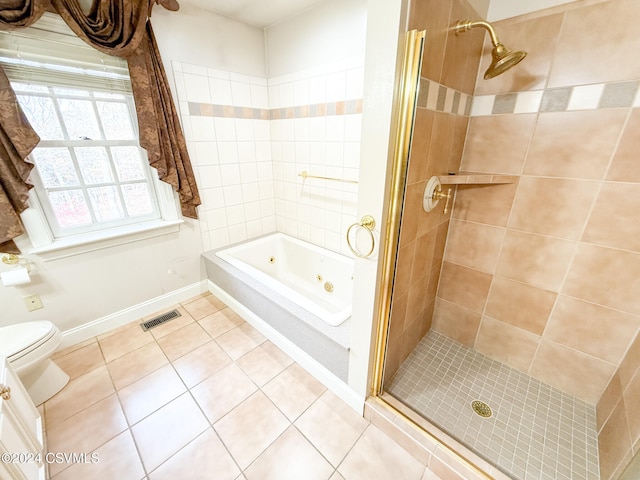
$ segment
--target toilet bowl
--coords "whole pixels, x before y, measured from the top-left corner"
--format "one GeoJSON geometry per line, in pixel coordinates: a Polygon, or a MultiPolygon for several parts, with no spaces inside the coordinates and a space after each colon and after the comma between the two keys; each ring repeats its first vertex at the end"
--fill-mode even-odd
{"type": "Polygon", "coordinates": [[[69,376],[53,362],[50,358],[60,344],[62,337],[60,330],[49,321],[32,321],[8,326],[0,327],[0,353],[6,356],[11,366],[21,380],[35,405],[40,405],[61,390],[69,380],[69,376]]]}

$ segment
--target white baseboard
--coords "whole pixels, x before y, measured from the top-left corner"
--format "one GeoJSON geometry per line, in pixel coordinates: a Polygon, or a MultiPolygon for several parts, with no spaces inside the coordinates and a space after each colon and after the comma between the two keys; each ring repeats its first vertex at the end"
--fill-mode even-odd
{"type": "Polygon", "coordinates": [[[63,338],[59,348],[62,349],[77,344],[118,327],[172,306],[208,291],[208,280],[203,280],[193,284],[149,300],[106,316],[73,328],[63,332],[63,338]]]}
{"type": "Polygon", "coordinates": [[[208,290],[217,297],[282,350],[358,413],[363,415],[365,399],[361,397],[345,383],[309,355],[230,295],[208,279],[208,290]]]}

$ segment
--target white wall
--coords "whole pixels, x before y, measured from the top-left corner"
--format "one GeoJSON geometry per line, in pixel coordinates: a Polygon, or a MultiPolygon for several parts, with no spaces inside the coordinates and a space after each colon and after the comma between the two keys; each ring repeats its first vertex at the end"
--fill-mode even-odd
{"type": "Polygon", "coordinates": [[[265,29],[266,41],[267,69],[268,77],[272,78],[338,62],[355,57],[363,58],[366,44],[366,0],[329,0],[295,17],[265,29]]]}
{"type": "Polygon", "coordinates": [[[158,6],[154,8],[151,20],[165,66],[172,60],[253,76],[266,77],[264,34],[262,29],[252,27],[223,16],[194,7],[184,2],[178,12],[170,12],[158,6]]]}
{"type": "MultiPolygon", "coordinates": [[[[0,287],[0,326],[25,321],[47,319],[53,321],[63,331],[83,325],[196,283],[205,277],[200,258],[203,248],[199,221],[188,220],[180,227],[180,232],[56,260],[44,262],[36,256],[29,257],[33,264],[32,283],[19,287],[0,287]],[[27,313],[22,297],[35,294],[41,297],[45,308],[27,313]]],[[[152,23],[169,80],[173,80],[172,61],[194,63],[212,68],[225,69],[247,75],[265,76],[264,43],[262,30],[244,25],[221,16],[184,6],[179,12],[169,12],[159,7],[154,8],[152,23]]],[[[29,239],[24,236],[18,241],[22,251],[28,251],[29,239]]],[[[195,154],[194,167],[198,168],[195,154]]]]}

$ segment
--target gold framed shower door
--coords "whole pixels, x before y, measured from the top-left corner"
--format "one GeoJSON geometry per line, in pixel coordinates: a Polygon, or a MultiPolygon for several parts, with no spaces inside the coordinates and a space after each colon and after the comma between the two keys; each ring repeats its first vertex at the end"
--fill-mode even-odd
{"type": "Polygon", "coordinates": [[[401,402],[384,393],[384,374],[391,309],[391,304],[396,261],[400,237],[400,230],[407,173],[419,87],[426,31],[410,30],[406,35],[402,67],[399,73],[395,126],[395,145],[392,163],[385,227],[380,253],[381,262],[380,275],[380,293],[376,307],[377,323],[370,389],[370,395],[376,402],[403,419],[411,426],[421,431],[425,436],[438,444],[451,455],[481,478],[494,479],[472,462],[461,455],[443,438],[437,432],[433,432],[418,419],[419,415],[407,411],[401,402]]]}

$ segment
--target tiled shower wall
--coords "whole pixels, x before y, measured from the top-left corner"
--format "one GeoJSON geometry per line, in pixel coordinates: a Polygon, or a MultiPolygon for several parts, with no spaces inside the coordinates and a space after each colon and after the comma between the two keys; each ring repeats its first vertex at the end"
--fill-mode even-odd
{"type": "Polygon", "coordinates": [[[248,76],[173,61],[174,77],[186,139],[201,191],[200,223],[205,250],[221,247],[275,231],[280,231],[338,252],[348,253],[343,233],[354,220],[358,185],[310,178],[305,181],[298,174],[305,170],[314,175],[358,180],[363,72],[362,59],[354,59],[285,76],[270,79],[248,76]]]}
{"type": "MultiPolygon", "coordinates": [[[[634,0],[585,1],[495,23],[498,34],[512,48],[528,50],[529,55],[520,65],[491,81],[478,80],[461,170],[519,175],[519,182],[511,185],[458,187],[433,320],[433,328],[487,355],[598,406],[601,478],[614,478],[640,446],[640,341],[636,338],[640,329],[640,172],[637,153],[640,142],[640,64],[631,54],[640,48],[640,36],[634,19],[640,15],[640,4],[634,0]]],[[[480,72],[489,64],[485,53],[480,72]]]]}
{"type": "Polygon", "coordinates": [[[390,379],[430,327],[451,212],[444,214],[444,202],[427,214],[422,207],[422,196],[428,180],[431,176],[459,170],[463,145],[468,123],[474,80],[480,58],[482,36],[472,32],[465,36],[456,37],[448,26],[461,18],[476,18],[477,14],[465,0],[438,1],[434,0],[412,2],[409,29],[426,30],[420,87],[409,161],[392,300],[390,326],[384,379],[390,379]]]}

